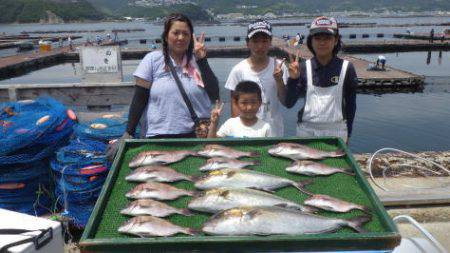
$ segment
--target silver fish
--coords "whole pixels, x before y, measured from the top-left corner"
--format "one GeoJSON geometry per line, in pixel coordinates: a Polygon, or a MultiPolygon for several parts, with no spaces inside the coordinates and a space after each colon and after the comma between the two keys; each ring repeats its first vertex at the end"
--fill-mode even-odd
{"type": "Polygon", "coordinates": [[[362,211],[368,213],[370,212],[369,208],[361,205],[356,204],[339,199],[326,195],[315,194],[304,201],[304,204],[307,205],[319,208],[325,210],[334,212],[343,213],[348,212],[354,209],[357,209],[362,211]]]}
{"type": "Polygon", "coordinates": [[[226,187],[227,188],[248,188],[261,189],[266,191],[270,191],[291,185],[303,192],[310,195],[313,195],[304,189],[303,190],[304,185],[311,183],[307,180],[300,182],[295,182],[291,180],[273,175],[245,169],[235,170],[228,169],[212,171],[196,180],[195,181],[195,187],[201,190],[226,187]]]}
{"type": "Polygon", "coordinates": [[[353,176],[356,174],[349,172],[342,168],[332,167],[325,164],[320,163],[311,161],[303,160],[297,160],[299,161],[294,161],[290,166],[286,168],[286,171],[299,174],[310,176],[325,175],[329,175],[337,173],[341,173],[353,176]]]}
{"type": "Polygon", "coordinates": [[[231,158],[215,157],[216,158],[211,158],[207,160],[206,164],[199,168],[200,171],[207,171],[223,169],[229,168],[238,169],[244,168],[248,166],[257,165],[261,164],[260,163],[259,161],[243,161],[231,158]]]}
{"type": "Polygon", "coordinates": [[[192,181],[191,177],[178,172],[170,167],[162,166],[143,166],[145,167],[140,167],[133,171],[125,177],[126,180],[132,182],[145,182],[149,181],[164,182],[173,182],[183,180],[192,181]]]}
{"type": "Polygon", "coordinates": [[[350,219],[343,219],[331,218],[305,213],[294,209],[275,207],[241,207],[239,208],[229,209],[212,216],[202,227],[202,231],[208,234],[217,235],[261,235],[284,234],[290,235],[311,234],[319,234],[333,232],[342,227],[350,227],[361,233],[366,232],[361,225],[371,219],[367,216],[361,216],[350,219]]]}
{"type": "Polygon", "coordinates": [[[340,157],[345,155],[345,152],[340,150],[334,151],[324,151],[312,148],[305,145],[294,143],[280,143],[271,147],[268,151],[270,155],[289,158],[293,160],[312,159],[321,159],[329,157],[340,157]]]}
{"type": "Polygon", "coordinates": [[[122,209],[120,213],[126,215],[135,216],[150,215],[156,217],[165,217],[169,216],[173,214],[178,214],[186,216],[194,215],[187,209],[179,209],[166,204],[161,202],[150,199],[140,199],[134,201],[130,203],[123,209],[122,209]]]}
{"type": "Polygon", "coordinates": [[[148,198],[160,200],[171,200],[176,199],[182,196],[192,196],[193,192],[182,189],[177,188],[170,185],[156,182],[149,182],[145,183],[142,183],[136,186],[125,195],[126,197],[134,199],[144,199],[148,198]]]}
{"type": "Polygon", "coordinates": [[[170,151],[159,151],[151,150],[149,151],[145,151],[141,152],[134,157],[129,164],[129,168],[134,168],[142,166],[168,164],[177,162],[189,156],[197,156],[197,152],[193,151],[186,150],[170,151]]]}
{"type": "Polygon", "coordinates": [[[307,207],[294,202],[272,194],[258,190],[243,188],[218,188],[206,191],[194,196],[188,204],[188,208],[194,210],[211,213],[216,213],[227,209],[244,206],[281,206],[291,208],[295,208],[302,211],[311,213],[317,211],[316,209],[307,207]]]}
{"type": "Polygon", "coordinates": [[[212,158],[215,157],[220,157],[237,159],[243,157],[258,157],[260,154],[257,152],[250,151],[248,152],[236,150],[231,148],[220,145],[214,144],[208,144],[210,145],[205,145],[204,149],[198,152],[199,155],[212,158]]]}
{"type": "Polygon", "coordinates": [[[130,219],[124,223],[118,228],[118,232],[142,237],[161,236],[171,236],[180,233],[191,235],[196,235],[197,233],[194,229],[190,228],[181,227],[167,221],[163,219],[151,216],[138,216],[130,219]]]}

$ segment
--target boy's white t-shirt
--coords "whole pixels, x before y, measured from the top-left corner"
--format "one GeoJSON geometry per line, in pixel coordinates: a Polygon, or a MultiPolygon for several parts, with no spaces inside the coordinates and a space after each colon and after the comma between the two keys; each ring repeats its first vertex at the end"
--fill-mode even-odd
{"type": "MultiPolygon", "coordinates": [[[[242,81],[254,81],[260,86],[262,93],[262,104],[257,114],[257,117],[270,124],[273,134],[278,137],[282,137],[284,134],[284,129],[283,118],[280,111],[281,104],[277,95],[277,85],[273,75],[275,64],[275,59],[270,56],[268,66],[263,70],[259,72],[253,71],[246,58],[236,65],[235,65],[231,71],[225,84],[225,88],[234,91],[238,83],[242,81]]],[[[287,80],[287,67],[283,65],[285,84],[287,80]]]]}
{"type": "Polygon", "coordinates": [[[264,137],[272,137],[274,136],[271,130],[271,126],[266,122],[260,119],[258,119],[256,123],[252,126],[248,126],[244,125],[239,117],[234,117],[236,118],[231,118],[226,121],[219,129],[217,133],[217,137],[235,137],[239,138],[264,137]]]}

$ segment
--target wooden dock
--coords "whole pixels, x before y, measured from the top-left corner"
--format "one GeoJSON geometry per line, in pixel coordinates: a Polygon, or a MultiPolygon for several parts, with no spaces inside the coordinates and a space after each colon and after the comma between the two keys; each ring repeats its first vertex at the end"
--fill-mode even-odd
{"type": "MultiPolygon", "coordinates": [[[[4,79],[23,74],[33,70],[57,64],[66,61],[79,61],[79,56],[77,51],[70,51],[68,47],[56,48],[49,52],[37,52],[0,58],[0,79],[4,79]]],[[[368,71],[367,68],[370,62],[346,55],[342,56],[352,62],[355,67],[359,80],[359,84],[361,88],[382,88],[417,88],[423,85],[424,81],[423,76],[396,69],[389,66],[386,67],[386,71],[368,71]]],[[[212,46],[208,48],[208,57],[213,58],[239,58],[249,56],[249,51],[244,45],[239,46],[212,46]]],[[[295,54],[298,49],[287,45],[285,41],[278,38],[274,38],[273,47],[270,53],[278,57],[286,57],[290,54],[295,54]]],[[[122,50],[122,60],[138,59],[142,59],[151,49],[131,49],[129,50],[122,50]]],[[[299,51],[302,59],[307,59],[313,57],[305,45],[299,51]]]]}
{"type": "MultiPolygon", "coordinates": [[[[394,88],[396,89],[404,87],[415,88],[420,88],[424,83],[424,76],[418,75],[405,71],[393,68],[387,65],[385,71],[371,71],[367,70],[368,66],[371,62],[344,54],[340,56],[351,62],[354,66],[358,77],[359,87],[363,89],[372,88],[394,88]]],[[[274,44],[281,48],[281,51],[284,51],[294,55],[299,52],[301,58],[305,60],[313,57],[312,53],[309,50],[305,44],[299,49],[289,46],[288,46],[286,42],[281,40],[275,40],[274,44]]]]}

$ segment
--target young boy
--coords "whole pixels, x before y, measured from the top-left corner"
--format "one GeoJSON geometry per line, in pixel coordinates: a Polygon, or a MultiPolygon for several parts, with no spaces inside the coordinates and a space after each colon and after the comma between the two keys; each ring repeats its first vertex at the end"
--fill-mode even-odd
{"type": "Polygon", "coordinates": [[[271,137],[273,136],[270,125],[256,116],[257,113],[262,103],[261,90],[258,84],[252,81],[242,81],[237,85],[233,94],[233,103],[235,103],[238,108],[240,113],[238,117],[230,118],[220,127],[219,131],[217,131],[217,127],[219,118],[222,108],[217,106],[211,113],[211,122],[208,134],[208,138],[225,137],[237,137],[241,138],[250,137],[271,137]]]}
{"type": "Polygon", "coordinates": [[[268,53],[272,43],[272,25],[268,22],[263,20],[259,20],[249,24],[247,32],[246,45],[250,52],[250,56],[237,64],[232,69],[225,84],[225,88],[231,91],[231,117],[237,117],[240,113],[239,109],[233,98],[236,85],[242,81],[252,81],[258,84],[261,90],[262,103],[257,114],[258,118],[263,120],[270,124],[275,136],[282,137],[284,134],[284,130],[283,120],[281,112],[281,104],[277,95],[277,85],[278,81],[274,76],[275,68],[279,63],[273,57],[269,57],[268,53]]]}

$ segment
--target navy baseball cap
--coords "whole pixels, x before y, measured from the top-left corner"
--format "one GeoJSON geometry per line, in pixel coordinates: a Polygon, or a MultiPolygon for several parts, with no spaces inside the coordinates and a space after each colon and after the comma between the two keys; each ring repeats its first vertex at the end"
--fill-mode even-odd
{"type": "Polygon", "coordinates": [[[322,16],[315,19],[314,20],[311,24],[310,29],[310,35],[323,34],[336,35],[338,31],[337,21],[333,18],[325,17],[326,16],[322,16]]]}
{"type": "Polygon", "coordinates": [[[258,33],[264,33],[271,37],[272,37],[272,27],[270,23],[264,20],[258,20],[248,25],[248,29],[247,34],[248,39],[249,39],[258,33]]]}

